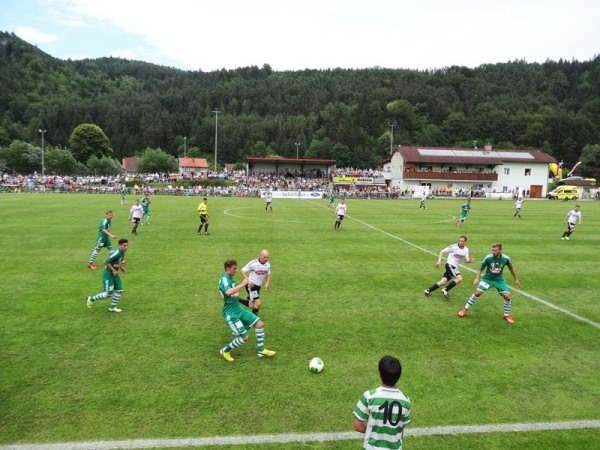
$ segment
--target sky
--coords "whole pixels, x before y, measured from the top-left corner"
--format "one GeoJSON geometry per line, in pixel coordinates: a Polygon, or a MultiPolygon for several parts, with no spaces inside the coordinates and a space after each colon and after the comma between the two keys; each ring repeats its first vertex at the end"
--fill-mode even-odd
{"type": "Polygon", "coordinates": [[[0,0],[0,30],[13,33],[54,57],[73,60],[114,56],[188,70],[210,71],[268,64],[274,71],[339,68],[437,69],[456,65],[470,67],[519,60],[542,63],[547,60],[589,60],[600,54],[600,2],[596,0],[362,0],[49,0],[0,0]]]}

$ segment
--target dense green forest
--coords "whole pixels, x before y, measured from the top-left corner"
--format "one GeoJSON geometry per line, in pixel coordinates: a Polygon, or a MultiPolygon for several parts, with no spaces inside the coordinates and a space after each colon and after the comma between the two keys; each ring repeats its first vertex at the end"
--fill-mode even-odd
{"type": "MultiPolygon", "coordinates": [[[[402,70],[377,68],[312,70],[275,72],[267,65],[209,72],[180,70],[142,62],[110,58],[74,61],[55,59],[11,33],[0,32],[0,147],[6,147],[16,140],[39,146],[41,129],[45,130],[46,145],[68,149],[72,131],[83,123],[95,124],[107,135],[115,159],[139,154],[148,148],[160,149],[174,156],[186,154],[212,159],[215,136],[215,108],[219,108],[218,121],[219,163],[242,162],[245,157],[270,155],[335,158],[340,166],[375,167],[390,154],[391,144],[470,147],[490,143],[496,148],[541,148],[569,167],[579,160],[584,147],[591,146],[600,150],[600,56],[590,61],[548,61],[542,64],[517,61],[469,68],[456,66],[430,71],[402,70]]],[[[582,164],[590,176],[598,173],[593,164],[582,164]]]]}

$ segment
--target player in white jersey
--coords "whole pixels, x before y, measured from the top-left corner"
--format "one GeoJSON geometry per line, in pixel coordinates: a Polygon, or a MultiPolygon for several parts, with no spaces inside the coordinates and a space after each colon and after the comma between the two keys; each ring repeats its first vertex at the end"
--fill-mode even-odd
{"type": "Polygon", "coordinates": [[[257,315],[261,304],[260,295],[261,287],[264,286],[265,292],[269,290],[271,275],[271,268],[269,260],[269,252],[266,250],[261,250],[259,258],[250,261],[243,267],[241,272],[244,279],[248,278],[249,282],[245,287],[248,294],[248,299],[240,299],[239,302],[252,309],[252,312],[257,315]]]}
{"type": "Polygon", "coordinates": [[[141,222],[143,215],[143,207],[140,203],[140,201],[136,199],[134,205],[130,209],[129,216],[129,220],[131,220],[133,225],[133,229],[132,229],[131,233],[137,235],[137,229],[141,222]]]}
{"type": "Polygon", "coordinates": [[[513,217],[519,217],[520,220],[521,216],[521,210],[523,202],[523,198],[519,196],[516,201],[515,204],[515,213],[513,217]]]}
{"type": "Polygon", "coordinates": [[[264,194],[265,206],[265,211],[269,211],[272,212],[272,192],[268,189],[267,189],[264,194]]]}
{"type": "Polygon", "coordinates": [[[582,220],[582,214],[580,210],[580,206],[576,205],[573,210],[570,210],[565,217],[564,223],[567,224],[567,230],[563,234],[561,238],[563,240],[569,240],[570,235],[575,231],[576,222],[577,223],[581,224],[582,220]]]}
{"type": "Polygon", "coordinates": [[[340,203],[336,206],[335,213],[337,217],[334,225],[334,229],[339,229],[344,218],[346,214],[347,207],[345,203],[345,199],[342,199],[340,203]]]}
{"type": "Polygon", "coordinates": [[[444,254],[448,254],[447,261],[445,265],[445,272],[440,280],[436,283],[435,283],[424,291],[425,296],[430,298],[432,292],[444,285],[449,281],[452,280],[448,285],[448,286],[441,291],[445,298],[450,299],[448,292],[463,280],[459,270],[459,265],[463,259],[465,263],[470,263],[475,261],[475,259],[469,256],[469,250],[466,245],[467,237],[463,235],[459,237],[458,243],[446,247],[440,251],[435,266],[440,268],[442,259],[444,254]]]}
{"type": "Polygon", "coordinates": [[[397,386],[402,370],[400,362],[397,358],[390,356],[383,356],[379,362],[378,368],[382,384],[378,387],[364,392],[358,401],[353,412],[354,417],[353,426],[354,430],[364,434],[363,449],[369,450],[380,449],[402,449],[402,444],[404,428],[410,421],[411,401],[397,386]]]}

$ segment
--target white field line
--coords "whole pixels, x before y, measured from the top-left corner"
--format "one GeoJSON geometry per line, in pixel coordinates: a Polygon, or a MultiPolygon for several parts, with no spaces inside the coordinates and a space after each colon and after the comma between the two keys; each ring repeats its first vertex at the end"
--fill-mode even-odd
{"type": "MultiPolygon", "coordinates": [[[[511,289],[530,299],[543,305],[556,310],[577,320],[588,324],[600,330],[600,324],[589,319],[581,316],[541,298],[537,297],[522,290],[514,287],[511,289]]],[[[393,239],[395,239],[404,243],[423,252],[436,256],[437,254],[392,234],[378,228],[359,219],[347,215],[347,217],[365,226],[383,234],[393,239]]],[[[464,265],[460,266],[473,273],[477,271],[464,265]]]]}
{"type": "MultiPolygon", "coordinates": [[[[361,440],[363,435],[356,432],[332,433],[274,434],[243,436],[166,439],[141,439],[117,441],[105,441],[73,442],[49,444],[26,444],[0,445],[0,450],[108,450],[201,447],[233,445],[298,443],[355,440],[361,440]]],[[[584,420],[580,421],[525,423],[431,427],[425,428],[406,428],[405,437],[489,433],[527,432],[554,430],[595,429],[600,428],[600,420],[584,420]]]]}

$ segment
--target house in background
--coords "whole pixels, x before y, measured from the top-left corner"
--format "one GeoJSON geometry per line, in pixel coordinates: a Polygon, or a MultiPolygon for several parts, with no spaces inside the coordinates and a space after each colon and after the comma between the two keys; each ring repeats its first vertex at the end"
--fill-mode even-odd
{"type": "Polygon", "coordinates": [[[389,160],[384,161],[383,169],[386,180],[391,188],[426,187],[430,191],[440,189],[485,191],[489,197],[493,194],[508,194],[516,192],[529,193],[530,198],[546,198],[548,184],[549,164],[557,161],[553,157],[540,150],[526,150],[492,149],[492,145],[486,145],[483,149],[451,148],[404,146],[400,147],[389,160]]]}
{"type": "Polygon", "coordinates": [[[122,166],[123,170],[127,173],[137,173],[138,171],[139,158],[137,157],[128,157],[122,159],[122,166]]]}
{"type": "Polygon", "coordinates": [[[179,170],[180,175],[187,175],[197,177],[206,177],[209,169],[207,161],[205,158],[183,158],[178,158],[179,170]]]}

